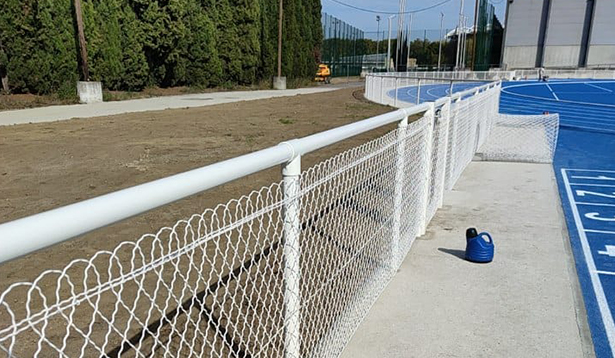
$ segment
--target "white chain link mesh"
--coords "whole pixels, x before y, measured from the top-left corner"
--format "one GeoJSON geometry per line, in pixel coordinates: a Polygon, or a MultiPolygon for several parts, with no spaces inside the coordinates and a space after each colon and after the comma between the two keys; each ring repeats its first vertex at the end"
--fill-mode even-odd
{"type": "Polygon", "coordinates": [[[450,113],[448,155],[448,162],[446,174],[446,189],[451,190],[461,175],[463,171],[472,160],[477,150],[486,140],[490,133],[493,121],[497,116],[499,105],[499,88],[496,90],[477,93],[470,97],[460,99],[452,103],[450,113]]]}
{"type": "Polygon", "coordinates": [[[488,141],[482,146],[477,154],[484,160],[499,161],[517,161],[541,163],[552,163],[556,148],[559,129],[559,114],[539,115],[505,115],[499,114],[491,131],[488,141]]]}
{"type": "Polygon", "coordinates": [[[337,357],[378,296],[395,273],[417,236],[421,235],[442,202],[445,185],[453,185],[489,132],[491,119],[497,111],[498,86],[427,112],[423,118],[314,166],[300,174],[209,210],[135,241],[122,243],[113,252],[101,251],[89,260],[76,260],[62,270],[46,271],[32,282],[14,284],[0,294],[0,352],[9,357],[120,357],[337,357]]]}

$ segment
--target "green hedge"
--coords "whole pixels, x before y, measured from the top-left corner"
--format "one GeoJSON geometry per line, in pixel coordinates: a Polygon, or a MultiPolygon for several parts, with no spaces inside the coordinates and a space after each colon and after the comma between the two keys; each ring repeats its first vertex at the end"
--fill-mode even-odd
{"type": "MultiPolygon", "coordinates": [[[[187,86],[208,87],[237,84],[248,85],[270,78],[276,72],[278,0],[82,0],[91,80],[102,81],[106,88],[114,90],[140,90],[148,86],[187,86]]],[[[0,0],[0,68],[7,72],[11,90],[16,92],[45,94],[72,91],[80,75],[73,0],[0,0]]],[[[286,0],[283,57],[283,73],[290,78],[308,78],[314,75],[322,38],[320,20],[321,5],[319,0],[286,0]]]]}

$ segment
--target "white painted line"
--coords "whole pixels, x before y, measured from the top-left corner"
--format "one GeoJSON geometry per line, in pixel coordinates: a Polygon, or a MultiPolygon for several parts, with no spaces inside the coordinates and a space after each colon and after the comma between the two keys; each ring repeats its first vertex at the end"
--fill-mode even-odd
{"type": "Polygon", "coordinates": [[[613,93],[613,91],[609,89],[604,88],[593,84],[588,83],[584,83],[585,85],[590,86],[595,88],[600,89],[607,92],[613,93]]]}
{"type": "Polygon", "coordinates": [[[577,205],[583,205],[598,206],[615,207],[615,204],[596,203],[582,202],[577,202],[577,205]]]}
{"type": "Polygon", "coordinates": [[[615,187],[615,185],[599,184],[592,184],[576,183],[572,183],[569,185],[576,186],[587,186],[604,187],[615,187]]]}
{"type": "Polygon", "coordinates": [[[615,171],[607,170],[601,170],[583,169],[567,168],[564,170],[569,171],[574,171],[591,172],[598,172],[611,173],[615,173],[615,171]]]}
{"type": "MultiPolygon", "coordinates": [[[[502,93],[506,93],[512,96],[515,96],[529,98],[540,100],[552,101],[554,102],[576,104],[580,104],[589,106],[606,107],[611,108],[615,108],[615,105],[609,104],[597,103],[576,101],[564,100],[555,101],[554,99],[542,97],[517,93],[508,91],[507,89],[519,87],[529,86],[536,85],[542,85],[542,83],[532,83],[530,84],[523,84],[507,86],[502,88],[502,93]]],[[[605,81],[597,82],[594,83],[615,83],[615,81],[605,81]]],[[[569,84],[565,82],[560,82],[556,84],[569,84]]],[[[580,82],[574,82],[570,84],[578,84],[580,82]]]]}
{"type": "Polygon", "coordinates": [[[555,100],[559,101],[559,98],[558,97],[553,90],[551,86],[547,83],[546,84],[547,88],[548,88],[555,99],[555,100]]]}
{"type": "Polygon", "coordinates": [[[600,175],[596,177],[580,176],[571,176],[572,179],[579,179],[598,180],[615,180],[615,178],[600,175]]]}
{"type": "Polygon", "coordinates": [[[608,234],[615,235],[615,232],[611,231],[597,230],[588,229],[584,229],[585,232],[593,233],[608,234]]]}
{"type": "Polygon", "coordinates": [[[610,275],[615,275],[615,272],[605,271],[596,271],[597,274],[610,275]]]}
{"type": "Polygon", "coordinates": [[[602,318],[611,351],[615,353],[615,322],[612,315],[599,277],[596,272],[596,268],[588,241],[578,209],[576,205],[569,180],[567,176],[566,169],[562,169],[561,172],[566,189],[567,194],[573,215],[579,236],[589,274],[598,305],[602,318]]]}

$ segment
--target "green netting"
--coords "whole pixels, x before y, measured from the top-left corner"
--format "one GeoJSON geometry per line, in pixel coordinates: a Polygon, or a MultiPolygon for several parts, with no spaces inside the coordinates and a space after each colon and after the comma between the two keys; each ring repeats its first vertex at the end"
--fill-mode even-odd
{"type": "Polygon", "coordinates": [[[502,40],[503,29],[501,24],[495,14],[495,7],[486,0],[480,0],[479,2],[476,26],[476,42],[474,52],[474,64],[473,69],[476,71],[484,71],[490,68],[499,66],[502,40]]]}
{"type": "Polygon", "coordinates": [[[359,29],[352,26],[343,21],[325,13],[322,14],[322,25],[324,38],[322,48],[322,63],[329,65],[333,77],[340,76],[359,76],[363,67],[363,60],[366,53],[366,44],[364,40],[364,32],[359,29]]]}

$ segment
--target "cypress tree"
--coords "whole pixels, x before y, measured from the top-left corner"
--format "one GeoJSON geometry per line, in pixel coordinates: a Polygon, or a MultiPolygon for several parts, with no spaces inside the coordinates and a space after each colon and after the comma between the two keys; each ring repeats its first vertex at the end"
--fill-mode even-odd
{"type": "MultiPolygon", "coordinates": [[[[92,79],[102,81],[105,88],[139,90],[149,85],[170,86],[178,85],[215,86],[226,83],[251,84],[274,75],[277,67],[278,0],[83,0],[83,11],[91,75],[92,79]]],[[[72,93],[78,76],[78,49],[72,0],[0,0],[2,4],[0,15],[0,75],[8,74],[12,91],[19,92],[46,93],[57,91],[72,93]]],[[[322,38],[320,20],[320,0],[294,0],[285,2],[283,46],[283,72],[288,77],[312,77],[319,55],[322,38]]]]}
{"type": "Polygon", "coordinates": [[[149,68],[143,46],[145,36],[133,10],[128,4],[124,4],[119,21],[121,32],[122,64],[123,68],[121,87],[123,89],[135,91],[141,90],[147,86],[149,79],[149,68]]]}

